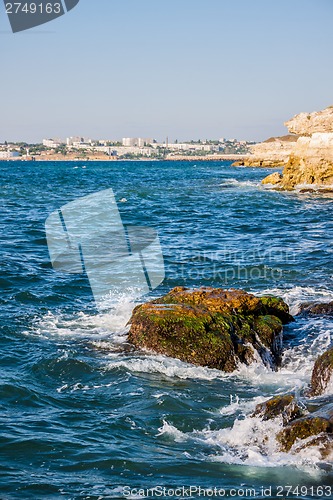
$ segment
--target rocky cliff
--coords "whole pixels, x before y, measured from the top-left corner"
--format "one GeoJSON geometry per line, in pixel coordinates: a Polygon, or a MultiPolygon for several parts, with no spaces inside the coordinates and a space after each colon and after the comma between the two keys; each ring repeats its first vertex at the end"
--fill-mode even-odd
{"type": "Polygon", "coordinates": [[[264,179],[263,184],[271,183],[284,189],[293,189],[297,186],[306,189],[321,187],[331,189],[333,185],[333,108],[332,106],[322,111],[311,113],[301,113],[285,123],[290,133],[296,133],[300,135],[289,153],[288,160],[285,164],[282,177],[277,175],[264,179]]]}
{"type": "Polygon", "coordinates": [[[291,154],[288,162],[283,171],[282,184],[284,188],[293,188],[298,185],[310,186],[314,185],[329,186],[333,186],[333,133],[315,133],[310,137],[302,137],[297,141],[295,150],[291,154]]]}
{"type": "Polygon", "coordinates": [[[301,113],[295,116],[290,120],[285,122],[285,125],[288,129],[290,133],[296,134],[304,136],[310,136],[315,133],[329,133],[333,132],[333,105],[321,111],[309,113],[301,113]]]}
{"type": "Polygon", "coordinates": [[[298,135],[288,135],[280,137],[273,137],[261,143],[253,145],[250,149],[252,154],[236,163],[234,165],[238,166],[271,167],[281,167],[287,164],[291,153],[295,148],[298,137],[298,135]]]}

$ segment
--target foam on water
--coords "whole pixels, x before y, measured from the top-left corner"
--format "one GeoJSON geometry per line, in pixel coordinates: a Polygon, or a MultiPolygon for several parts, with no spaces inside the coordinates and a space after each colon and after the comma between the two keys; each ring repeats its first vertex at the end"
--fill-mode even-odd
{"type": "Polygon", "coordinates": [[[235,395],[230,395],[230,404],[219,409],[219,413],[225,416],[229,416],[237,414],[245,415],[254,410],[257,405],[267,400],[267,398],[260,396],[249,399],[240,398],[237,394],[235,395]]]}
{"type": "MultiPolygon", "coordinates": [[[[198,451],[197,458],[213,462],[260,467],[292,466],[308,470],[312,473],[319,471],[322,463],[321,446],[312,446],[302,450],[300,443],[288,453],[281,452],[276,437],[283,425],[280,418],[265,422],[258,417],[251,417],[256,405],[265,401],[271,396],[291,392],[298,394],[309,385],[314,362],[331,344],[333,328],[329,319],[320,317],[310,317],[290,325],[300,342],[285,349],[281,367],[276,373],[264,366],[260,358],[250,366],[240,365],[235,372],[229,374],[216,370],[189,364],[173,358],[142,351],[125,352],[121,346],[126,345],[127,329],[123,327],[130,317],[134,305],[131,297],[124,297],[117,310],[98,314],[79,313],[71,317],[50,312],[34,323],[34,334],[49,336],[59,336],[63,338],[88,339],[91,346],[105,351],[105,356],[99,367],[101,371],[109,372],[121,369],[125,371],[125,378],[131,374],[154,374],[174,379],[200,381],[228,381],[228,391],[230,387],[249,395],[240,397],[236,392],[230,396],[230,403],[207,413],[227,419],[234,418],[233,427],[223,427],[215,431],[208,426],[201,429],[195,429],[191,432],[184,432],[168,420],[164,420],[158,431],[158,436],[162,436],[189,447],[189,453],[193,448],[193,443],[198,451]]],[[[326,289],[316,289],[309,287],[295,287],[286,290],[272,289],[263,292],[280,296],[288,303],[295,315],[301,302],[311,300],[326,301],[333,300],[333,292],[326,289]]],[[[107,382],[100,384],[75,382],[63,384],[57,388],[58,394],[110,390],[116,382],[107,382]]],[[[333,394],[333,378],[326,391],[327,395],[333,394]]],[[[142,398],[143,388],[132,396],[142,398]]],[[[152,397],[158,399],[162,396],[158,394],[152,397]]],[[[328,457],[327,462],[333,459],[328,457]]]]}
{"type": "MultiPolygon", "coordinates": [[[[245,465],[256,467],[294,466],[319,471],[322,462],[320,446],[312,446],[304,450],[300,450],[302,442],[297,443],[297,454],[294,447],[288,454],[280,451],[277,436],[283,426],[281,418],[265,421],[258,417],[248,417],[241,419],[236,419],[233,426],[217,430],[212,430],[208,427],[190,432],[182,432],[176,426],[165,420],[159,430],[159,436],[164,436],[176,442],[188,442],[189,449],[193,449],[193,443],[195,443],[195,448],[199,453],[197,459],[204,454],[204,459],[231,464],[245,465]],[[204,452],[200,453],[199,446],[208,447],[215,451],[207,456],[204,452]]],[[[329,456],[326,462],[330,462],[333,458],[329,456]]]]}
{"type": "Polygon", "coordinates": [[[291,314],[296,315],[299,311],[299,307],[302,302],[314,301],[323,302],[328,302],[333,301],[333,291],[326,288],[319,288],[307,287],[295,286],[290,288],[284,289],[277,288],[267,289],[257,294],[270,294],[275,295],[280,297],[289,305],[291,314]]]}
{"type": "Polygon", "coordinates": [[[260,182],[248,180],[244,181],[239,180],[235,178],[228,178],[223,180],[223,182],[219,185],[222,187],[232,187],[239,188],[258,187],[261,185],[260,182]]]}
{"type": "Polygon", "coordinates": [[[34,320],[32,331],[25,331],[26,335],[30,333],[46,336],[53,336],[81,338],[88,339],[95,343],[96,347],[107,347],[102,342],[112,336],[112,340],[121,343],[125,341],[128,330],[127,324],[131,316],[133,309],[136,305],[131,295],[121,297],[123,298],[117,302],[117,307],[111,308],[105,312],[101,313],[92,314],[80,312],[69,317],[64,314],[49,312],[43,316],[34,320]]]}
{"type": "Polygon", "coordinates": [[[127,357],[125,358],[116,354],[108,354],[109,361],[106,366],[106,370],[113,370],[119,368],[124,368],[130,372],[137,373],[160,374],[172,378],[200,380],[222,380],[228,378],[228,375],[218,370],[192,365],[173,358],[169,358],[165,356],[147,355],[127,357]]]}

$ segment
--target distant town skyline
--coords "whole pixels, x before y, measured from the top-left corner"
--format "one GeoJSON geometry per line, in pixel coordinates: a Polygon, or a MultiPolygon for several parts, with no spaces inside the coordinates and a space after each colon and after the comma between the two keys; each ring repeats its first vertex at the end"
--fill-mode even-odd
{"type": "Polygon", "coordinates": [[[74,10],[48,25],[14,35],[10,29],[3,3],[0,4],[0,34],[3,42],[1,88],[3,97],[0,121],[0,140],[38,142],[47,137],[67,137],[74,134],[98,138],[153,137],[162,142],[167,136],[180,141],[226,137],[252,141],[261,141],[273,136],[286,134],[285,121],[301,111],[311,112],[332,105],[333,66],[330,62],[333,44],[333,2],[329,0],[194,0],[169,0],[167,4],[153,0],[123,0],[119,2],[82,0],[74,10]]]}

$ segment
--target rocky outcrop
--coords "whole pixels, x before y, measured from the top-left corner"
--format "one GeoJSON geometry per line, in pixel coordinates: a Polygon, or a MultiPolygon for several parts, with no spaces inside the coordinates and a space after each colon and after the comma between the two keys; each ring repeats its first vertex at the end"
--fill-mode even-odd
{"type": "Polygon", "coordinates": [[[266,184],[277,185],[281,184],[283,178],[282,174],[278,172],[274,172],[274,173],[267,176],[262,182],[262,184],[266,184]]]}
{"type": "MultiPolygon", "coordinates": [[[[327,191],[333,190],[333,108],[332,106],[322,111],[311,113],[301,113],[285,123],[290,133],[295,133],[301,135],[290,152],[288,159],[284,167],[282,179],[276,183],[277,186],[287,190],[293,189],[297,187],[303,188],[303,192],[311,192],[313,187],[319,187],[323,188],[327,191]]],[[[263,184],[269,183],[267,178],[263,180],[263,184]]]]}
{"type": "Polygon", "coordinates": [[[315,410],[309,411],[304,404],[300,404],[292,394],[288,394],[283,396],[277,396],[265,402],[258,405],[251,417],[259,417],[264,421],[278,419],[282,419],[282,428],[276,435],[277,446],[279,451],[298,453],[310,447],[316,447],[322,459],[326,458],[333,453],[333,403],[325,404],[320,408],[315,410]]]}
{"type": "Polygon", "coordinates": [[[333,380],[333,346],[323,354],[316,360],[312,374],[310,396],[318,396],[324,394],[326,390],[329,385],[333,380]]]}
{"type": "Polygon", "coordinates": [[[250,364],[260,357],[266,365],[276,369],[280,363],[282,344],[282,325],[293,320],[289,313],[289,309],[282,299],[274,297],[258,297],[240,290],[228,290],[209,288],[203,288],[192,290],[183,287],[179,287],[172,290],[166,295],[158,299],[136,307],[130,321],[129,341],[139,348],[144,348],[191,363],[230,372],[234,371],[240,363],[250,364]]]}
{"type": "Polygon", "coordinates": [[[292,135],[288,135],[280,137],[274,137],[250,147],[252,154],[233,164],[235,166],[243,166],[264,167],[275,168],[282,167],[288,162],[290,154],[291,154],[295,147],[298,136],[292,135]]]}
{"type": "Polygon", "coordinates": [[[307,443],[302,443],[302,448],[312,446],[321,438],[331,441],[333,436],[333,405],[331,404],[319,410],[304,417],[294,420],[280,431],[277,436],[277,440],[280,444],[282,451],[288,452],[298,441],[302,441],[311,438],[307,443]]]}
{"type": "Polygon", "coordinates": [[[288,162],[284,169],[282,183],[283,187],[287,189],[302,185],[313,186],[313,185],[326,186],[333,186],[333,132],[331,133],[315,133],[310,137],[302,137],[298,139],[296,146],[290,157],[288,162]]]}
{"type": "Polygon", "coordinates": [[[317,316],[315,315],[333,316],[333,301],[329,302],[307,302],[300,304],[298,314],[308,315],[312,315],[317,316]]]}
{"type": "Polygon", "coordinates": [[[282,417],[283,424],[286,425],[293,420],[300,417],[304,416],[304,411],[297,402],[294,395],[288,394],[289,395],[277,396],[261,404],[257,405],[252,417],[261,417],[263,421],[271,420],[278,417],[282,417]]]}
{"type": "Polygon", "coordinates": [[[307,113],[301,113],[296,115],[290,120],[285,122],[284,124],[288,129],[290,133],[297,134],[303,136],[310,136],[315,133],[333,133],[333,105],[323,110],[317,112],[307,113]]]}

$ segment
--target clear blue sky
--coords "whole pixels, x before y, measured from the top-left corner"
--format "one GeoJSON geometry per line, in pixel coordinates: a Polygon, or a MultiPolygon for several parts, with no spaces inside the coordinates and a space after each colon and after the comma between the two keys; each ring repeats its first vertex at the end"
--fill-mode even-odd
{"type": "Polygon", "coordinates": [[[2,2],[0,13],[1,77],[0,141],[17,140],[40,141],[44,138],[80,135],[96,138],[120,138],[124,136],[137,136],[174,139],[234,137],[241,139],[260,140],[287,132],[282,123],[298,112],[318,110],[333,104],[333,0],[81,0],[77,7],[63,17],[36,29],[12,35],[2,2]]]}

